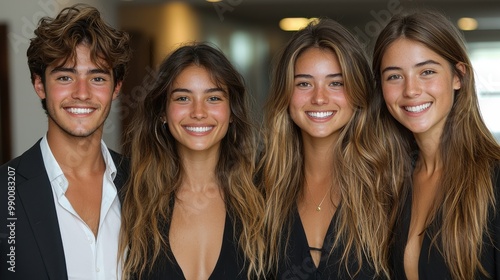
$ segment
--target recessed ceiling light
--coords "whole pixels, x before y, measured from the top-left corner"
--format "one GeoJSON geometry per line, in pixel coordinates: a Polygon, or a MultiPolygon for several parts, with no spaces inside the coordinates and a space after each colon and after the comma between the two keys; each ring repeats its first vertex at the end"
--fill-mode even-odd
{"type": "Polygon", "coordinates": [[[478,26],[478,23],[476,19],[467,17],[462,17],[464,18],[460,18],[457,23],[459,28],[462,30],[470,31],[471,30],[476,30],[478,26]]]}
{"type": "Polygon", "coordinates": [[[317,20],[317,18],[283,18],[279,23],[280,28],[285,31],[296,31],[301,29],[305,27],[311,22],[317,20]]]}
{"type": "Polygon", "coordinates": [[[207,2],[214,3],[220,2],[223,0],[206,0],[207,2]]]}

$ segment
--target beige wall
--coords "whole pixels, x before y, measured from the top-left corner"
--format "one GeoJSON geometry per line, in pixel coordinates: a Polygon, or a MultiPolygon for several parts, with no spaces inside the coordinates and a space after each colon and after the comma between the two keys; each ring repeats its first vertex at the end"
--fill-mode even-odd
{"type": "Polygon", "coordinates": [[[180,43],[188,41],[199,40],[200,36],[198,19],[198,15],[189,5],[179,2],[159,5],[146,5],[141,7],[131,6],[123,6],[119,8],[119,25],[125,30],[137,30],[154,39],[153,62],[155,66],[159,64],[164,57],[180,43]]]}

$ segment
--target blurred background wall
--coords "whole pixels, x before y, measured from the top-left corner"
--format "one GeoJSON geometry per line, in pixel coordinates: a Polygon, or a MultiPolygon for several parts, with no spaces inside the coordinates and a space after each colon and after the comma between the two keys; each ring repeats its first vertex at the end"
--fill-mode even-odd
{"type": "Polygon", "coordinates": [[[470,21],[474,30],[463,30],[475,70],[482,114],[491,131],[500,139],[500,71],[496,70],[500,62],[500,1],[496,0],[226,0],[215,2],[200,0],[173,1],[163,0],[111,0],[107,1],[89,0],[23,0],[19,1],[3,1],[0,5],[0,36],[4,36],[0,42],[0,86],[1,146],[0,163],[19,155],[27,149],[47,131],[47,119],[31,84],[26,59],[26,50],[38,21],[42,16],[54,16],[64,7],[80,2],[96,6],[111,25],[126,30],[131,34],[134,57],[119,101],[114,104],[110,116],[105,125],[104,139],[111,148],[121,151],[121,134],[133,112],[137,102],[153,82],[155,69],[167,54],[182,43],[193,41],[205,41],[213,43],[223,51],[243,75],[253,100],[252,110],[256,120],[260,120],[262,108],[268,89],[272,62],[277,52],[286,42],[294,31],[285,31],[280,28],[280,20],[287,17],[300,17],[304,18],[327,17],[337,20],[355,34],[370,54],[377,34],[393,14],[416,8],[432,8],[445,12],[453,22],[470,21]]]}

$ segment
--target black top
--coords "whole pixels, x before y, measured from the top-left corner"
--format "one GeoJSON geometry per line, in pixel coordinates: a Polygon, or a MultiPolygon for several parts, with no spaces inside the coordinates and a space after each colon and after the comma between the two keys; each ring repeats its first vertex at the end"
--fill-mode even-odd
{"type": "MultiPolygon", "coordinates": [[[[494,174],[493,181],[496,198],[496,216],[490,208],[490,215],[488,229],[491,235],[491,239],[497,245],[496,250],[489,238],[484,238],[483,249],[481,257],[481,263],[491,278],[488,278],[481,274],[477,273],[476,279],[493,279],[500,280],[500,184],[500,168],[496,168],[494,174]]],[[[404,268],[404,251],[407,242],[411,216],[412,195],[410,191],[404,205],[401,217],[395,229],[394,244],[391,249],[391,262],[393,266],[394,279],[406,279],[404,268]]],[[[449,269],[446,265],[443,257],[435,246],[431,246],[431,237],[427,231],[424,237],[422,243],[418,266],[419,279],[452,279],[449,269]]],[[[430,226],[434,227],[439,226],[439,222],[435,222],[430,226]]]]}
{"type": "MultiPolygon", "coordinates": [[[[243,253],[238,248],[238,243],[235,237],[234,232],[232,219],[227,212],[226,216],[223,235],[223,240],[219,257],[213,271],[208,279],[210,280],[235,279],[246,279],[247,270],[244,264],[244,260],[243,253]]],[[[154,280],[152,279],[184,280],[185,278],[181,268],[177,262],[169,246],[167,253],[159,256],[152,270],[151,274],[147,274],[143,279],[154,280]]],[[[168,235],[168,226],[165,231],[168,235]]]]}
{"type": "MultiPolygon", "coordinates": [[[[376,279],[374,271],[367,261],[363,259],[363,265],[359,273],[355,277],[349,276],[348,272],[345,267],[345,262],[340,262],[344,247],[339,245],[329,254],[332,247],[335,234],[335,225],[340,209],[340,205],[333,217],[326,234],[322,248],[310,248],[308,244],[305,232],[297,209],[294,210],[292,218],[292,224],[290,236],[285,258],[280,262],[278,270],[278,279],[296,280],[301,279],[327,279],[331,280],[336,279],[376,279]],[[319,250],[323,253],[317,269],[311,257],[310,250],[319,250]]],[[[350,272],[355,273],[359,267],[354,255],[347,263],[350,272]]],[[[282,236],[284,240],[287,235],[285,232],[282,236]]]]}

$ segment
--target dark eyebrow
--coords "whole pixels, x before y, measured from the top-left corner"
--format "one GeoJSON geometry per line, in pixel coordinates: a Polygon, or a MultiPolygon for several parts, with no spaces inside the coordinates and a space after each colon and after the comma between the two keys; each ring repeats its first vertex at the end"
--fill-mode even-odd
{"type": "Polygon", "coordinates": [[[424,66],[429,64],[438,65],[442,65],[438,62],[433,60],[427,60],[416,64],[415,67],[419,67],[424,66]]]}
{"type": "MultiPolygon", "coordinates": [[[[226,91],[222,88],[216,87],[218,88],[210,88],[204,91],[204,93],[207,93],[220,92],[218,91],[226,93],[224,92],[226,91]]],[[[192,93],[192,91],[188,89],[184,88],[176,88],[172,90],[171,93],[181,92],[182,93],[192,93]]]]}
{"type": "MultiPolygon", "coordinates": [[[[301,78],[312,78],[313,76],[309,74],[298,74],[294,76],[294,79],[301,78]]],[[[331,78],[340,77],[342,77],[342,73],[336,73],[334,74],[329,74],[325,77],[331,78]]]]}
{"type": "MultiPolygon", "coordinates": [[[[63,67],[54,67],[56,68],[52,69],[50,73],[67,72],[71,73],[76,74],[77,72],[75,68],[63,67]]],[[[89,74],[103,74],[110,75],[110,71],[108,70],[103,69],[99,68],[95,68],[88,71],[86,72],[89,74]]]]}
{"type": "Polygon", "coordinates": [[[175,88],[174,90],[173,88],[171,92],[172,94],[178,92],[187,93],[191,93],[191,91],[187,89],[183,88],[175,88]]]}
{"type": "Polygon", "coordinates": [[[381,75],[382,74],[388,71],[395,70],[401,70],[402,68],[394,66],[390,66],[385,68],[381,71],[381,75]]]}
{"type": "Polygon", "coordinates": [[[218,88],[210,88],[206,90],[205,89],[205,93],[221,92],[226,93],[224,89],[222,88],[216,87],[218,88]]]}
{"type": "Polygon", "coordinates": [[[50,73],[65,72],[76,73],[76,69],[72,68],[64,67],[54,67],[56,68],[52,69],[50,73]]]}
{"type": "MultiPolygon", "coordinates": [[[[428,60],[415,64],[414,68],[415,67],[420,67],[431,64],[434,65],[442,65],[438,62],[433,60],[428,60]]],[[[395,66],[389,66],[385,68],[381,71],[381,74],[385,73],[386,71],[397,70],[402,70],[402,68],[395,66]]]]}

